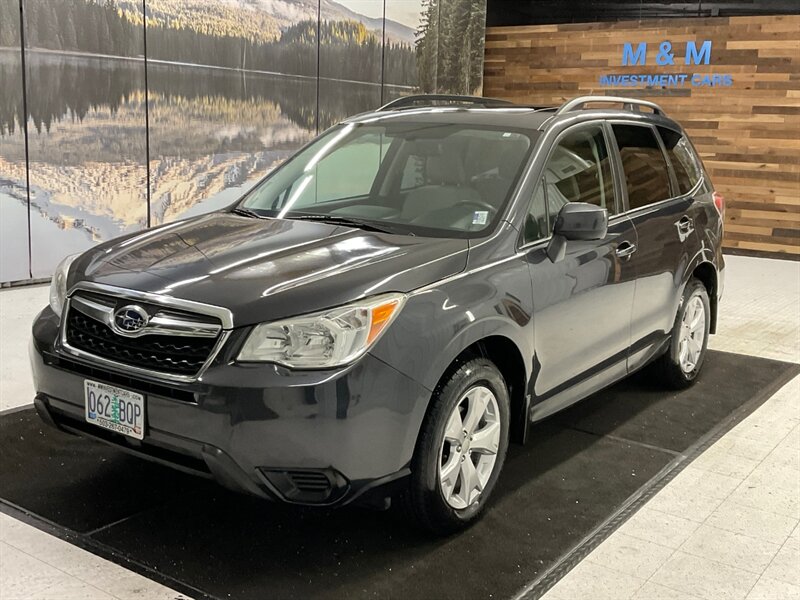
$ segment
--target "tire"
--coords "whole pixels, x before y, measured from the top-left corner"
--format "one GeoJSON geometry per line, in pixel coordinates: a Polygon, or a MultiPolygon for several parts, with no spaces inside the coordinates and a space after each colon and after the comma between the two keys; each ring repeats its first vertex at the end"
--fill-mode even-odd
{"type": "Polygon", "coordinates": [[[510,404],[507,386],[500,372],[492,362],[484,358],[475,358],[461,365],[447,376],[434,392],[428,412],[423,422],[412,462],[408,488],[402,499],[406,515],[423,528],[437,535],[445,535],[462,530],[479,519],[492,492],[505,461],[509,436],[510,404]],[[472,431],[472,436],[463,434],[475,419],[468,409],[475,407],[476,414],[485,400],[487,406],[472,431]],[[454,441],[456,430],[461,437],[459,441],[454,441]],[[497,442],[493,462],[491,450],[497,442]],[[443,483],[443,472],[451,475],[443,483]],[[475,485],[463,485],[466,480],[475,485]],[[466,460],[472,463],[472,467],[467,466],[466,460]]]}
{"type": "Polygon", "coordinates": [[[680,302],[672,330],[669,348],[656,362],[655,366],[664,386],[673,389],[684,389],[690,387],[696,380],[702,367],[707,349],[711,317],[710,303],[707,291],[702,282],[693,278],[687,284],[680,302]],[[694,311],[702,308],[702,324],[687,332],[686,327],[692,323],[695,315],[694,311]],[[686,354],[685,342],[696,349],[694,358],[686,354]],[[685,339],[688,334],[690,339],[685,339]]]}

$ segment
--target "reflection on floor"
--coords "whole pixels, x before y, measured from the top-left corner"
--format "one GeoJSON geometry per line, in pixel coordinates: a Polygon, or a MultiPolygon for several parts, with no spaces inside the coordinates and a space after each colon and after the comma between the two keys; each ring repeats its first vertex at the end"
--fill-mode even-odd
{"type": "MultiPolygon", "coordinates": [[[[697,460],[549,593],[555,598],[687,597],[716,598],[726,593],[733,598],[783,589],[787,593],[774,597],[792,598],[791,566],[797,562],[797,524],[797,490],[780,488],[797,481],[798,379],[793,386],[766,404],[740,427],[697,460]],[[751,559],[755,552],[760,573],[748,579],[733,562],[742,543],[736,536],[746,536],[751,559]],[[784,439],[769,447],[773,438],[782,434],[784,439]],[[738,465],[740,455],[752,469],[738,465]],[[763,530],[773,537],[761,540],[763,530]],[[712,563],[703,558],[713,552],[712,563]],[[722,572],[725,577],[707,575],[722,572]]],[[[3,598],[98,597],[175,597],[176,593],[3,515],[0,519],[0,587],[3,598]]],[[[713,343],[726,349],[798,361],[800,266],[796,263],[731,257],[729,261],[728,284],[719,333],[713,343]]],[[[0,378],[0,396],[3,408],[27,403],[32,393],[28,382],[25,346],[31,317],[46,300],[46,288],[0,291],[0,378]]],[[[537,576],[535,544],[525,545],[512,566],[503,562],[492,567],[506,578],[523,585],[518,571],[537,576]]],[[[327,540],[325,547],[302,549],[319,557],[338,542],[353,552],[358,536],[345,530],[340,538],[327,540]]],[[[492,524],[494,530],[514,534],[513,514],[502,510],[502,498],[492,524]]],[[[608,429],[615,421],[585,414],[582,421],[591,427],[608,429]]],[[[499,585],[479,590],[482,597],[502,591],[499,585]]],[[[372,515],[373,529],[382,517],[372,515]]],[[[448,552],[458,555],[456,542],[448,552]]],[[[510,478],[517,481],[511,461],[510,478]]],[[[337,575],[345,582],[346,571],[337,575]]],[[[505,496],[514,498],[516,489],[505,496]]]]}

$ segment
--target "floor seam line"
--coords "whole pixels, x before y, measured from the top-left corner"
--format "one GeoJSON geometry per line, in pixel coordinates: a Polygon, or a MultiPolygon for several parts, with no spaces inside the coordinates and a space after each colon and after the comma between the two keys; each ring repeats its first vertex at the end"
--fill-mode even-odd
{"type": "Polygon", "coordinates": [[[5,499],[0,496],[0,511],[8,516],[37,529],[60,540],[75,546],[125,569],[160,584],[173,589],[178,593],[195,599],[216,600],[220,599],[183,581],[165,574],[95,539],[76,532],[26,510],[5,499]]]}
{"type": "Polygon", "coordinates": [[[599,438],[605,438],[620,442],[627,443],[641,447],[662,452],[673,456],[674,457],[683,456],[682,452],[677,451],[635,440],[633,440],[612,434],[602,434],[577,427],[568,427],[568,429],[581,433],[592,435],[599,438]]]}
{"type": "Polygon", "coordinates": [[[164,507],[162,507],[145,509],[119,519],[83,533],[84,536],[92,537],[96,534],[107,530],[134,518],[159,509],[164,507]]]}

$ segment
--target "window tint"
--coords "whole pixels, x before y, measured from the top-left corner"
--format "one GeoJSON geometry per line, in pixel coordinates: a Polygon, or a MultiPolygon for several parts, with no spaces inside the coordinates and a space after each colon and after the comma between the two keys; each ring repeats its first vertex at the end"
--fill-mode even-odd
{"type": "Polygon", "coordinates": [[[664,155],[652,128],[648,126],[626,125],[612,125],[619,149],[626,182],[630,210],[635,209],[667,199],[671,196],[668,170],[664,155]]]}
{"type": "Polygon", "coordinates": [[[561,208],[569,202],[584,202],[596,205],[607,209],[611,216],[615,213],[615,199],[612,172],[606,143],[602,128],[598,126],[589,126],[572,132],[563,137],[550,155],[541,181],[533,195],[524,228],[524,239],[525,243],[549,236],[554,222],[561,208]]]}
{"type": "Polygon", "coordinates": [[[300,201],[311,204],[346,198],[365,196],[369,194],[384,155],[392,140],[388,136],[373,134],[361,136],[351,144],[335,149],[317,163],[313,170],[314,178],[313,185],[307,185],[300,196],[300,201]]]}
{"type": "Polygon", "coordinates": [[[670,129],[659,127],[658,130],[660,134],[677,179],[679,191],[681,195],[687,194],[697,183],[701,177],[699,164],[687,139],[680,134],[670,129]]]}
{"type": "Polygon", "coordinates": [[[425,182],[425,174],[424,170],[425,164],[425,157],[415,154],[409,154],[402,176],[401,183],[401,190],[405,190],[422,186],[425,182]]]}

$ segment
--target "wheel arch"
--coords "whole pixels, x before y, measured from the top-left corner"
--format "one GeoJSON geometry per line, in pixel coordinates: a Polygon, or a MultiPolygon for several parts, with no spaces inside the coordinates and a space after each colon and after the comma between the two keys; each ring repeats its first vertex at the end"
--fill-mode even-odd
{"type": "Polygon", "coordinates": [[[691,276],[699,280],[705,287],[708,294],[711,314],[710,317],[710,334],[716,333],[718,305],[718,275],[716,267],[709,261],[703,261],[696,265],[691,272],[691,276]]]}
{"type": "Polygon", "coordinates": [[[522,352],[516,343],[510,338],[501,334],[492,334],[475,340],[464,347],[449,363],[442,373],[434,389],[434,394],[447,379],[451,373],[470,360],[479,357],[488,359],[497,367],[504,379],[508,388],[510,404],[510,438],[512,442],[523,443],[526,435],[528,423],[528,397],[527,392],[528,372],[522,352]]]}

